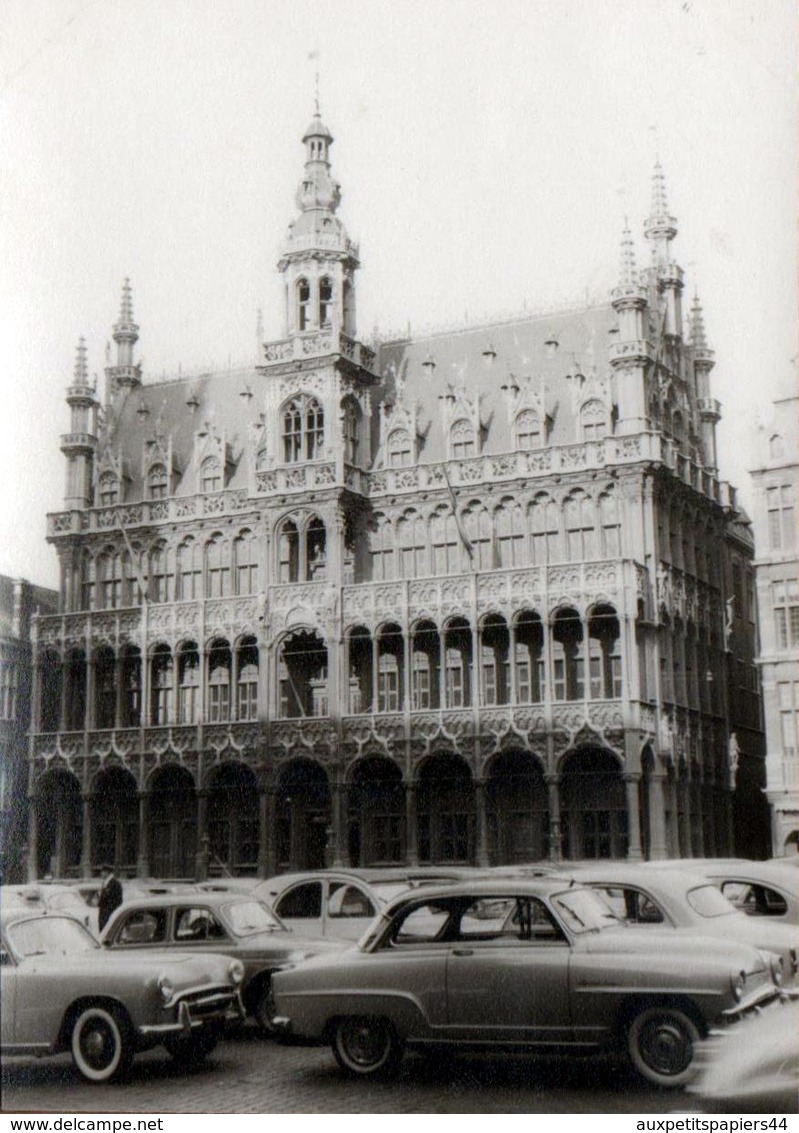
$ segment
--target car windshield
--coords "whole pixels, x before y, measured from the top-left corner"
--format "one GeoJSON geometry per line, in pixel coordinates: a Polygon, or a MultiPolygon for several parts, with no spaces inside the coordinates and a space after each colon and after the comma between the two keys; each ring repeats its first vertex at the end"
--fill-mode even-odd
{"type": "Polygon", "coordinates": [[[253,900],[233,903],[225,906],[225,914],[231,929],[237,936],[245,936],[264,931],[287,931],[276,915],[260,902],[253,900]]]}
{"type": "Polygon", "coordinates": [[[708,884],[691,889],[686,893],[686,898],[691,908],[699,915],[706,918],[713,918],[727,915],[738,912],[733,904],[714,885],[708,884]]]}
{"type": "Polygon", "coordinates": [[[600,930],[619,925],[619,919],[598,893],[592,890],[584,889],[571,889],[553,896],[552,904],[572,933],[581,933],[600,930]]]}
{"type": "Polygon", "coordinates": [[[18,922],[10,926],[8,930],[9,942],[16,953],[23,957],[38,955],[72,955],[99,949],[100,945],[80,923],[72,919],[64,917],[42,917],[18,922]]]}

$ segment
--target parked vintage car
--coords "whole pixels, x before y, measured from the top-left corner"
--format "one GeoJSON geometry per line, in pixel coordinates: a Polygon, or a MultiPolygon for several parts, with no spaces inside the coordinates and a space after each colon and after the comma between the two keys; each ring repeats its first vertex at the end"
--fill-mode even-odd
{"type": "Polygon", "coordinates": [[[744,945],[688,934],[676,939],[671,932],[638,933],[621,924],[597,893],[554,876],[540,879],[497,878],[410,891],[385,908],[356,947],[338,956],[319,957],[274,976],[275,1024],[289,1034],[329,1043],[339,1064],[346,1072],[366,1078],[396,1069],[404,1048],[443,1045],[458,1048],[556,1050],[587,1053],[620,1045],[643,1078],[659,1086],[683,1086],[691,1076],[695,1046],[713,1023],[778,997],[779,958],[744,945]]]}
{"type": "Polygon", "coordinates": [[[2,1054],[50,1055],[70,1050],[76,1069],[91,1082],[105,1082],[124,1075],[135,1053],[162,1044],[176,1060],[198,1061],[213,1049],[225,1020],[239,1017],[238,991],[243,975],[243,965],[225,956],[206,953],[194,956],[154,949],[149,955],[105,954],[97,940],[78,920],[68,916],[13,907],[0,911],[0,973],[2,1054]]]}
{"type": "Polygon", "coordinates": [[[112,916],[101,937],[104,947],[111,952],[173,949],[203,951],[209,948],[240,960],[244,969],[242,996],[244,1006],[265,1033],[269,1033],[274,1012],[271,999],[271,980],[273,973],[281,968],[322,952],[339,951],[345,946],[339,942],[307,937],[288,930],[266,905],[246,894],[233,891],[205,892],[192,892],[167,894],[136,899],[124,903],[112,916]]]}
{"type": "Polygon", "coordinates": [[[697,1080],[691,1085],[691,1093],[700,1099],[702,1111],[712,1113],[797,1113],[799,1109],[799,1058],[797,1051],[799,1036],[799,999],[791,998],[749,1017],[736,1026],[712,1033],[702,1052],[697,1080]]]}
{"type": "Polygon", "coordinates": [[[736,908],[750,916],[763,916],[799,926],[799,878],[795,869],[788,864],[744,859],[721,859],[703,858],[663,862],[647,863],[647,868],[673,867],[695,871],[714,883],[736,908]]]}
{"type": "Polygon", "coordinates": [[[277,875],[262,882],[253,890],[253,895],[267,902],[289,928],[315,935],[353,942],[358,940],[379,910],[399,894],[422,885],[460,880],[474,874],[474,870],[456,867],[380,868],[375,867],[357,870],[332,869],[277,875]]]}
{"type": "Polygon", "coordinates": [[[797,934],[793,926],[767,918],[747,916],[733,905],[714,884],[690,869],[660,867],[655,863],[638,864],[620,861],[574,863],[569,867],[580,883],[599,888],[616,912],[631,924],[698,931],[705,935],[738,941],[778,953],[783,958],[785,983],[795,980],[799,966],[797,934]]]}

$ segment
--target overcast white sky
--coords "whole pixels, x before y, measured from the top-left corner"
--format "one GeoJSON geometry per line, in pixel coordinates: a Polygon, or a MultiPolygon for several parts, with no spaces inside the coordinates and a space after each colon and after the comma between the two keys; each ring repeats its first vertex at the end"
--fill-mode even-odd
{"type": "Polygon", "coordinates": [[[323,116],[335,136],[332,165],[344,191],[340,214],[362,249],[358,296],[360,333],[547,305],[608,289],[615,281],[622,216],[629,213],[641,263],[656,143],[666,173],[670,210],[680,221],[675,250],[691,293],[698,282],[717,365],[712,380],[724,414],[720,432],[722,474],[748,495],[755,420],[776,394],[793,386],[797,338],[796,241],[795,8],[789,0],[292,0],[0,0],[0,358],[3,372],[0,444],[11,480],[0,500],[0,572],[56,586],[56,560],[45,540],[45,513],[62,508],[64,461],[58,439],[70,426],[65,397],[79,335],[87,337],[90,370],[101,374],[124,276],[131,276],[146,381],[188,367],[254,360],[257,308],[263,307],[267,337],[282,333],[275,266],[302,167],[301,136],[313,112],[314,70],[319,67],[323,116]]]}

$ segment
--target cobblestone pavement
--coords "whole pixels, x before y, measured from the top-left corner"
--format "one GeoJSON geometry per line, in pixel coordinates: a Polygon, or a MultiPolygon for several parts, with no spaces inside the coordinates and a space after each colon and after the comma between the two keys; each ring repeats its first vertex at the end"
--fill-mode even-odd
{"type": "Polygon", "coordinates": [[[262,1040],[250,1031],[223,1041],[201,1069],[179,1071],[161,1049],[136,1058],[129,1080],[116,1085],[92,1086],[80,1080],[67,1055],[45,1060],[7,1059],[2,1070],[2,1105],[4,1111],[52,1112],[231,1113],[581,1113],[653,1113],[694,1110],[697,1106],[687,1094],[656,1091],[639,1085],[620,1069],[596,1059],[533,1060],[528,1057],[405,1057],[398,1080],[384,1083],[349,1081],[339,1070],[328,1048],[282,1045],[262,1040]]]}

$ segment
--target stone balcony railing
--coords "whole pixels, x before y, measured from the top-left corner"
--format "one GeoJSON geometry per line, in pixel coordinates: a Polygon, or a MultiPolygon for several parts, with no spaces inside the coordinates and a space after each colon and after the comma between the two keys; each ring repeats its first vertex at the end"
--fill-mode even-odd
{"type": "MultiPolygon", "coordinates": [[[[447,488],[447,476],[453,488],[531,479],[578,470],[601,470],[609,466],[649,461],[664,464],[684,482],[725,507],[735,509],[734,489],[681,453],[677,445],[657,433],[641,433],[576,444],[482,456],[442,463],[423,464],[368,472],[345,464],[343,486],[376,499],[388,495],[447,488]]],[[[252,492],[245,488],[185,496],[50,513],[48,517],[48,537],[133,528],[209,516],[236,515],[254,507],[261,495],[301,493],[339,485],[333,459],[295,464],[255,472],[252,492]]]]}
{"type": "Polygon", "coordinates": [[[365,369],[372,371],[375,359],[375,351],[342,332],[337,333],[332,329],[321,329],[298,333],[287,338],[266,343],[264,347],[265,363],[272,364],[334,353],[339,354],[365,369]]]}

